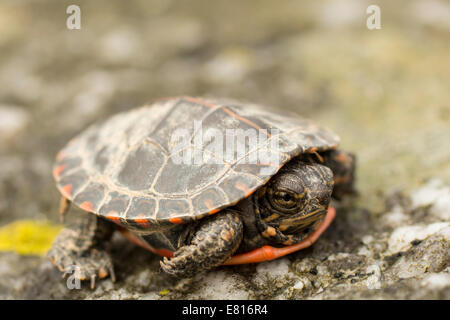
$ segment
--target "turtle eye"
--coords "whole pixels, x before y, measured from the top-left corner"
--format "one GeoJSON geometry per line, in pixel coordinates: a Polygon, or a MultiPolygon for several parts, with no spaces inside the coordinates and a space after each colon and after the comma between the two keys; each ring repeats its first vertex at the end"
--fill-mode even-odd
{"type": "Polygon", "coordinates": [[[276,204],[281,207],[289,209],[294,207],[296,206],[298,201],[292,193],[284,192],[275,192],[273,195],[273,199],[276,204]]]}

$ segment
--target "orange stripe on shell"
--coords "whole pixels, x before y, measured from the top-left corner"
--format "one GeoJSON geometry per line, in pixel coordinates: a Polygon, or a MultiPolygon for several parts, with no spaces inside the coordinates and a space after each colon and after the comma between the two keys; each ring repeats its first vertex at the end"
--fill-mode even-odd
{"type": "Polygon", "coordinates": [[[70,198],[72,189],[72,185],[70,184],[68,184],[66,185],[61,188],[61,192],[65,198],[70,198]]]}
{"type": "Polygon", "coordinates": [[[181,218],[175,217],[171,218],[169,220],[170,223],[175,224],[183,224],[184,222],[181,218]]]}
{"type": "Polygon", "coordinates": [[[235,188],[239,190],[244,192],[245,194],[245,198],[249,197],[255,190],[250,190],[249,187],[244,184],[240,182],[236,182],[235,184],[235,188]]]}
{"type": "Polygon", "coordinates": [[[217,106],[202,99],[187,96],[183,96],[182,98],[191,102],[192,102],[203,105],[210,108],[216,108],[217,106]]]}
{"type": "Polygon", "coordinates": [[[220,209],[216,208],[214,208],[214,205],[212,201],[213,200],[207,199],[204,202],[205,206],[209,209],[210,209],[209,214],[212,215],[220,211],[220,209]]]}
{"type": "Polygon", "coordinates": [[[109,213],[105,215],[106,218],[115,222],[119,222],[120,220],[120,218],[117,212],[115,211],[109,211],[111,212],[107,212],[109,213]]]}
{"type": "Polygon", "coordinates": [[[221,210],[217,208],[217,209],[210,210],[208,213],[210,214],[208,215],[212,215],[218,213],[220,210],[221,212],[221,210]]]}
{"type": "MultiPolygon", "coordinates": [[[[227,113],[239,120],[259,130],[263,129],[262,128],[253,122],[245,118],[238,115],[225,107],[222,107],[222,111],[223,110],[227,113]]],[[[266,135],[269,137],[271,137],[271,134],[267,132],[266,135]]]]}
{"type": "Polygon", "coordinates": [[[85,201],[79,205],[80,208],[84,210],[89,212],[93,212],[94,208],[92,202],[88,201],[85,201]]]}
{"type": "Polygon", "coordinates": [[[55,179],[59,179],[58,178],[62,172],[63,172],[66,167],[66,165],[60,165],[56,167],[53,170],[53,176],[55,179]]]}
{"type": "Polygon", "coordinates": [[[137,217],[138,217],[135,221],[140,225],[145,228],[151,228],[151,226],[147,219],[146,219],[144,214],[143,213],[139,213],[137,217]]]}

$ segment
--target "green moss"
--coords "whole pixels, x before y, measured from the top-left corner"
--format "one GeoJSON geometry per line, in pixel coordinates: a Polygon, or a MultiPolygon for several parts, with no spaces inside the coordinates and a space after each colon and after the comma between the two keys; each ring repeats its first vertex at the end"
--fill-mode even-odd
{"type": "Polygon", "coordinates": [[[164,296],[170,293],[170,290],[168,289],[163,289],[165,290],[161,290],[159,293],[160,296],[164,296]]]}
{"type": "Polygon", "coordinates": [[[53,224],[47,221],[25,220],[18,220],[0,228],[0,251],[12,251],[22,255],[44,255],[47,250],[49,249],[54,238],[63,226],[53,224]]]}

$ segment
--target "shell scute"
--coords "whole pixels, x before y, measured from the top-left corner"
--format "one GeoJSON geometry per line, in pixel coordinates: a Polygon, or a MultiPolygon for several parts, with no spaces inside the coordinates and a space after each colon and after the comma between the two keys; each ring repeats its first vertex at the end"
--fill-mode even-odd
{"type": "Polygon", "coordinates": [[[118,183],[131,190],[142,191],[149,190],[151,187],[161,167],[165,161],[165,156],[157,147],[149,143],[144,143],[138,148],[127,155],[122,167],[118,173],[117,179],[118,183]]]}
{"type": "Polygon", "coordinates": [[[75,158],[64,158],[60,161],[58,163],[54,168],[53,171],[53,175],[55,179],[59,179],[69,172],[74,170],[75,168],[79,168],[82,164],[82,159],[78,157],[73,157],[75,158]]]}
{"type": "Polygon", "coordinates": [[[80,207],[84,210],[91,212],[97,211],[101,203],[105,196],[105,187],[98,183],[91,183],[81,191],[75,196],[74,203],[81,203],[80,207]]]}
{"type": "Polygon", "coordinates": [[[127,221],[135,227],[141,230],[142,224],[142,220],[147,219],[149,224],[155,224],[156,218],[157,202],[155,199],[147,197],[134,197],[131,201],[128,211],[126,212],[126,216],[127,221]]]}
{"type": "Polygon", "coordinates": [[[216,186],[213,186],[193,197],[192,202],[194,207],[196,211],[196,216],[200,217],[204,216],[208,214],[213,214],[218,212],[218,208],[228,205],[228,202],[224,193],[224,192],[219,190],[216,186]]]}
{"type": "Polygon", "coordinates": [[[128,195],[119,193],[115,191],[109,193],[105,201],[98,211],[100,215],[106,216],[108,215],[112,216],[115,215],[119,215],[123,216],[127,209],[130,201],[130,197],[128,195]]]}
{"type": "Polygon", "coordinates": [[[65,192],[64,196],[65,196],[69,199],[73,199],[73,196],[77,194],[79,190],[85,186],[89,181],[89,177],[84,170],[77,170],[77,171],[67,175],[63,176],[58,182],[58,186],[61,191],[65,192]],[[66,187],[70,185],[70,188],[66,187]]]}
{"type": "Polygon", "coordinates": [[[162,222],[167,221],[174,223],[181,223],[180,219],[184,220],[183,217],[189,216],[190,210],[189,201],[182,199],[161,199],[159,202],[159,209],[157,213],[157,220],[162,222]],[[171,222],[175,220],[176,222],[171,222]]]}

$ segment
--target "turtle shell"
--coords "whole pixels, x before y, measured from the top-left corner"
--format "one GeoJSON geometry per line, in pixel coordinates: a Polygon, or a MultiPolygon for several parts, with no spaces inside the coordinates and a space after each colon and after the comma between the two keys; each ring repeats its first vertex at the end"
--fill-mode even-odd
{"type": "Polygon", "coordinates": [[[137,225],[148,228],[166,223],[179,224],[199,219],[236,203],[263,185],[289,160],[303,153],[311,153],[336,148],[339,140],[335,134],[307,120],[293,115],[281,114],[261,106],[222,99],[208,99],[188,97],[177,97],[157,101],[153,104],[118,114],[100,123],[93,125],[74,138],[58,153],[53,174],[62,195],[84,210],[110,219],[123,225],[137,225]],[[243,133],[257,132],[259,136],[242,140],[228,139],[235,142],[212,143],[205,137],[212,132],[214,137],[230,137],[230,132],[238,132],[243,133]],[[225,143],[235,143],[239,148],[233,148],[244,152],[219,152],[225,143]],[[181,145],[172,139],[180,132],[189,138],[181,145]],[[193,154],[189,161],[179,162],[185,154],[193,154]],[[268,159],[277,161],[262,161],[261,158],[268,159]]]}

